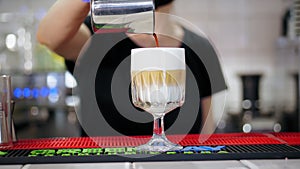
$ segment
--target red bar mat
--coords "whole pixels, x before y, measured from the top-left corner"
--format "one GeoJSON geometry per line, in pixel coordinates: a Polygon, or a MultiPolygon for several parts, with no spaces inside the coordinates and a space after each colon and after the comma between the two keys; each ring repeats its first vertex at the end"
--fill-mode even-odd
{"type": "MultiPolygon", "coordinates": [[[[246,145],[267,144],[282,144],[282,142],[278,140],[268,136],[268,135],[260,133],[229,133],[227,134],[214,134],[210,136],[194,135],[188,135],[186,138],[179,142],[180,144],[185,146],[192,145],[206,145],[210,146],[225,145],[246,145]]],[[[172,138],[169,139],[172,140],[172,138]]]]}
{"type": "Polygon", "coordinates": [[[59,138],[53,138],[31,139],[24,139],[17,141],[11,149],[46,149],[71,148],[88,148],[109,147],[130,147],[139,145],[147,142],[150,138],[150,136],[129,137],[119,136],[113,136],[111,137],[81,137],[59,138]]]}
{"type": "MultiPolygon", "coordinates": [[[[14,144],[14,146],[10,149],[46,149],[69,148],[85,148],[108,147],[131,147],[135,146],[140,145],[147,142],[150,138],[150,136],[137,136],[133,137],[117,136],[111,137],[86,137],[64,138],[54,138],[32,139],[20,140],[14,144]]],[[[206,145],[210,146],[221,145],[244,145],[267,144],[283,144],[283,142],[273,137],[269,137],[269,136],[265,134],[255,133],[232,133],[228,134],[214,134],[210,136],[208,135],[166,135],[172,142],[176,142],[184,146],[195,146],[206,145]]]]}
{"type": "Polygon", "coordinates": [[[285,144],[292,145],[300,145],[300,133],[298,132],[291,132],[289,133],[272,133],[275,137],[284,141],[285,142],[287,143],[285,144]]]}

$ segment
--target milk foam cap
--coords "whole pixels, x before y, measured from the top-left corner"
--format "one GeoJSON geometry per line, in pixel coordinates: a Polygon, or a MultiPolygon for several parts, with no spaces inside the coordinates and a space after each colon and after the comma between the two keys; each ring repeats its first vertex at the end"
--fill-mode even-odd
{"type": "Polygon", "coordinates": [[[131,71],[137,70],[141,71],[142,70],[158,70],[156,69],[165,70],[179,70],[177,69],[185,70],[185,52],[184,48],[173,48],[161,47],[158,47],[154,48],[140,48],[132,49],[131,52],[131,71]]]}

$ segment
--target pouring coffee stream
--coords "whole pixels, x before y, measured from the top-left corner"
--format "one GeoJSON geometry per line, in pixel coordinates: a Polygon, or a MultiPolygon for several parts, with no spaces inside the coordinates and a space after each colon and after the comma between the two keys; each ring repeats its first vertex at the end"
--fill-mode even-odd
{"type": "Polygon", "coordinates": [[[155,40],[156,47],[159,47],[159,43],[158,38],[156,33],[153,33],[153,36],[155,40]]]}

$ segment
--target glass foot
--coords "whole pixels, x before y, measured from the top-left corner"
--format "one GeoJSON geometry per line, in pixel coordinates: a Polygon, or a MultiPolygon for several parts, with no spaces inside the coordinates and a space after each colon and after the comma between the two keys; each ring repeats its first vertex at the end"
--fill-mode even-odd
{"type": "Polygon", "coordinates": [[[151,140],[147,142],[148,143],[136,147],[136,150],[139,151],[143,151],[160,152],[172,151],[181,150],[183,147],[181,145],[170,142],[166,137],[156,136],[154,135],[151,139],[151,140]]]}

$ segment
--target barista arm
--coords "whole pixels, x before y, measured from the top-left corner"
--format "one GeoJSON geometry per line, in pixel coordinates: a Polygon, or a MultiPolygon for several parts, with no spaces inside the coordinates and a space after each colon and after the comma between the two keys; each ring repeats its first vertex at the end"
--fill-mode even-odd
{"type": "Polygon", "coordinates": [[[69,60],[76,60],[82,47],[89,38],[91,34],[88,28],[82,23],[88,14],[90,10],[90,4],[82,1],[83,0],[57,0],[54,4],[49,10],[46,15],[41,21],[38,28],[37,34],[37,38],[38,42],[46,46],[51,50],[64,57],[69,60]]]}

